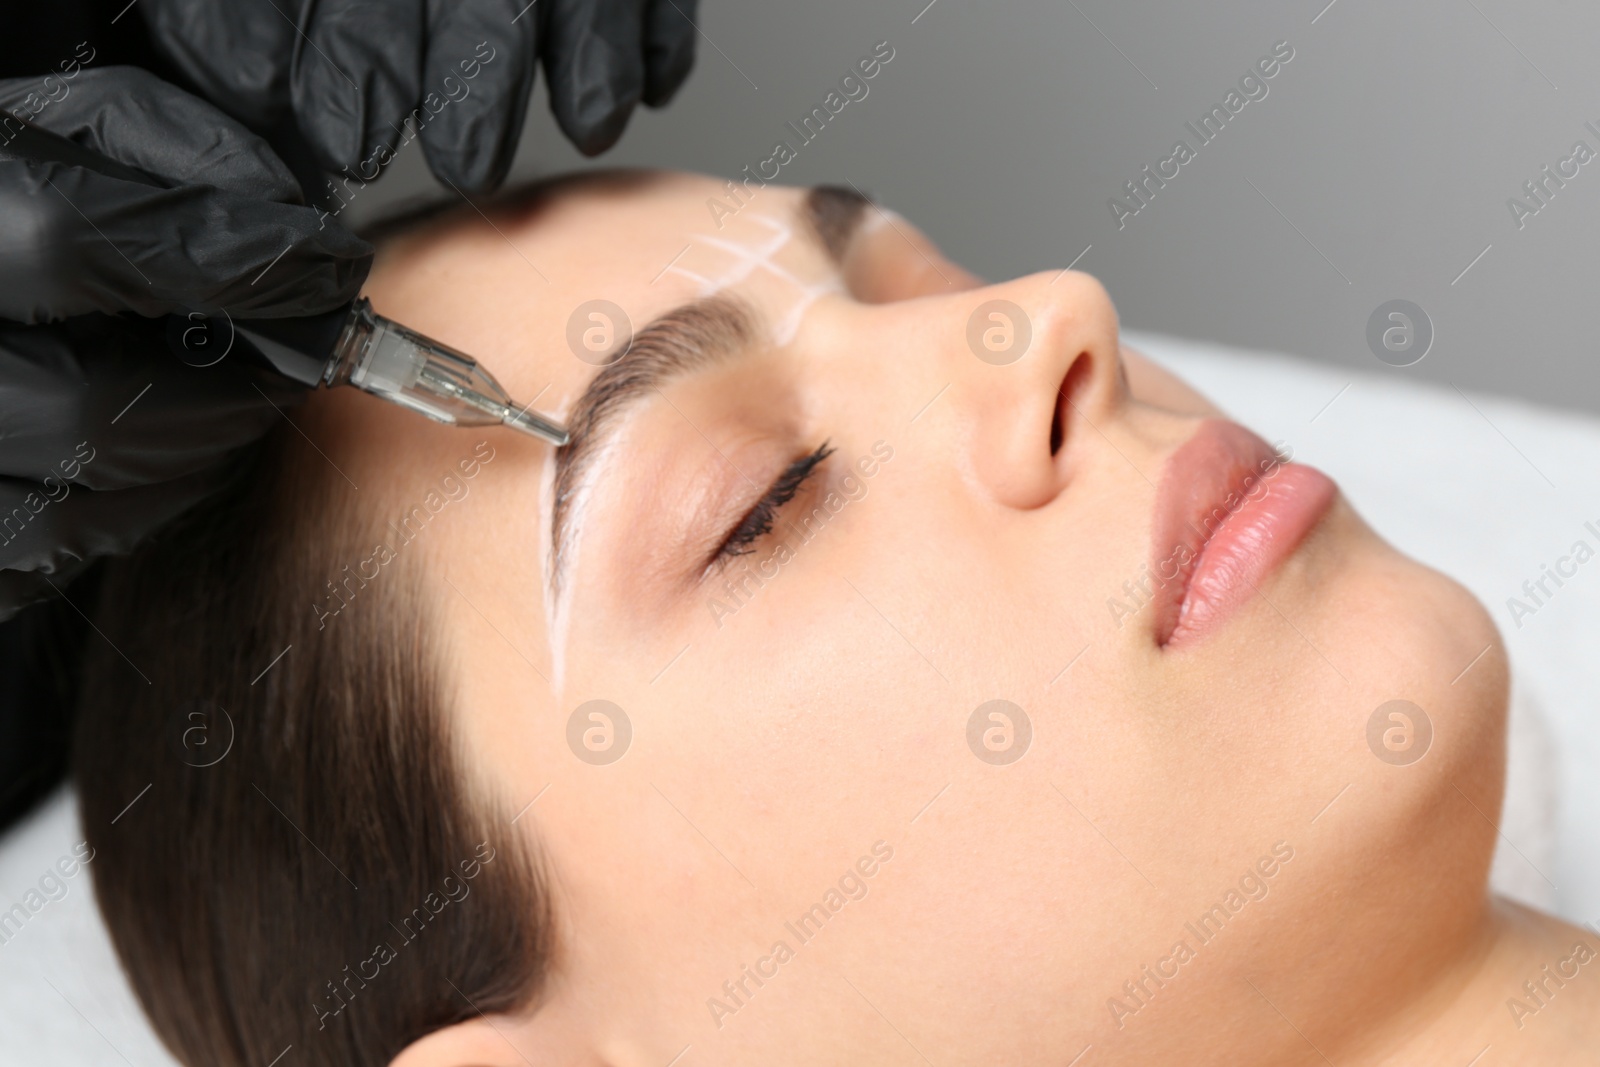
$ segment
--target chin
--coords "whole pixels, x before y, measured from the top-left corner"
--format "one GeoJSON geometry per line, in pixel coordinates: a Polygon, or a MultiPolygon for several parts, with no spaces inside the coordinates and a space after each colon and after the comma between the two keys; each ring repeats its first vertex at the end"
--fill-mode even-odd
{"type": "Polygon", "coordinates": [[[1440,772],[1449,771],[1460,789],[1472,794],[1469,781],[1483,789],[1484,796],[1473,795],[1473,800],[1497,821],[1503,783],[1505,730],[1509,699],[1509,666],[1502,637],[1486,607],[1471,592],[1453,578],[1419,564],[1410,565],[1423,574],[1418,581],[1423,590],[1419,607],[1417,655],[1428,676],[1420,688],[1437,710],[1434,725],[1441,757],[1440,772]]]}
{"type": "Polygon", "coordinates": [[[1413,861],[1427,855],[1439,882],[1482,894],[1493,852],[1503,791],[1509,671],[1502,638],[1486,607],[1459,582],[1394,550],[1346,507],[1352,534],[1347,552],[1348,578],[1332,601],[1335,629],[1328,653],[1351,678],[1342,726],[1354,756],[1349,770],[1387,810],[1382,819],[1391,842],[1413,861]],[[1367,729],[1381,707],[1394,700],[1408,701],[1424,710],[1433,733],[1425,753],[1413,762],[1390,766],[1373,752],[1367,729]]]}
{"type": "Polygon", "coordinates": [[[1379,547],[1365,585],[1377,603],[1385,608],[1381,628],[1365,635],[1369,645],[1391,640],[1395,647],[1382,656],[1390,665],[1389,676],[1417,693],[1410,698],[1446,719],[1443,725],[1476,730],[1502,727],[1508,699],[1509,672],[1502,638],[1487,608],[1467,589],[1452,577],[1405,556],[1369,532],[1369,539],[1379,547]]]}
{"type": "Polygon", "coordinates": [[[1347,678],[1352,697],[1409,700],[1449,718],[1504,719],[1509,677],[1502,638],[1485,606],[1458,581],[1399,552],[1375,533],[1341,496],[1285,574],[1299,603],[1311,608],[1296,622],[1347,678]]]}
{"type": "Polygon", "coordinates": [[[1458,828],[1470,853],[1482,852],[1485,871],[1494,840],[1503,783],[1508,671],[1502,638],[1484,605],[1455,579],[1404,555],[1380,538],[1341,497],[1277,580],[1273,594],[1298,632],[1304,668],[1316,682],[1300,692],[1309,712],[1301,724],[1305,737],[1323,748],[1311,761],[1355,783],[1368,783],[1396,815],[1390,830],[1405,833],[1405,824],[1432,819],[1445,807],[1465,808],[1472,818],[1458,828]],[[1375,751],[1369,728],[1390,718],[1379,710],[1395,701],[1406,701],[1420,709],[1432,733],[1422,754],[1411,761],[1375,751]],[[1483,813],[1472,812],[1464,796],[1483,813]]]}

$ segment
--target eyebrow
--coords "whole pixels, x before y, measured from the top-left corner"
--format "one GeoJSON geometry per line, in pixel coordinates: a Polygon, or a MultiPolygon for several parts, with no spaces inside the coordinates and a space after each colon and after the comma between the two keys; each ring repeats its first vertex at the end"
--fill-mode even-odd
{"type": "MultiPolygon", "coordinates": [[[[550,583],[557,590],[577,531],[570,528],[577,499],[587,490],[585,472],[599,460],[616,431],[622,411],[669,381],[750,351],[758,320],[753,310],[741,302],[718,295],[683,304],[666,311],[633,336],[625,351],[592,379],[576,403],[568,420],[569,442],[556,451],[552,498],[550,583]]],[[[809,189],[798,211],[810,234],[836,267],[842,265],[851,242],[860,229],[872,200],[856,189],[821,184],[809,189]]]]}

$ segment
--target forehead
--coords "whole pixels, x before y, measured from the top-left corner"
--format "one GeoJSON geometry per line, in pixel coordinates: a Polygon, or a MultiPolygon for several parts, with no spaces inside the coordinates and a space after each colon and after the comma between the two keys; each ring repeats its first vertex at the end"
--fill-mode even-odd
{"type": "Polygon", "coordinates": [[[465,209],[382,248],[365,291],[378,311],[477,357],[521,403],[543,393],[536,407],[561,412],[578,396],[608,352],[661,313],[723,287],[733,287],[780,318],[833,281],[837,274],[801,218],[804,191],[772,184],[745,192],[715,179],[686,174],[628,173],[588,177],[561,185],[530,205],[475,212],[465,209]]]}

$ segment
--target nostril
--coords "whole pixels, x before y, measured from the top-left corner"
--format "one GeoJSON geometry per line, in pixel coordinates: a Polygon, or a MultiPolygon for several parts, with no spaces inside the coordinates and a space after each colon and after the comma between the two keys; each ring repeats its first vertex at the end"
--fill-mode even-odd
{"type": "Polygon", "coordinates": [[[1076,357],[1058,387],[1054,413],[1050,431],[1050,452],[1052,456],[1057,455],[1065,440],[1067,422],[1076,404],[1076,397],[1085,384],[1092,369],[1092,358],[1086,351],[1076,357]]]}

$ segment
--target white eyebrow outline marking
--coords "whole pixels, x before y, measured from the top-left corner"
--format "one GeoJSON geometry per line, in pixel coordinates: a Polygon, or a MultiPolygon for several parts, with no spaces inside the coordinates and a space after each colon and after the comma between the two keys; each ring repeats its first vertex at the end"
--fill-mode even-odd
{"type": "Polygon", "coordinates": [[[766,214],[750,215],[751,221],[766,228],[769,236],[753,244],[714,235],[694,235],[690,241],[725,253],[732,258],[732,265],[718,277],[710,277],[673,262],[665,271],[695,282],[700,298],[708,298],[748,279],[758,271],[763,271],[793,286],[800,293],[783,315],[773,322],[773,340],[779,348],[791,342],[806,311],[823,295],[843,291],[843,284],[836,275],[818,283],[807,283],[776,261],[773,257],[794,239],[794,230],[787,222],[766,214]]]}

